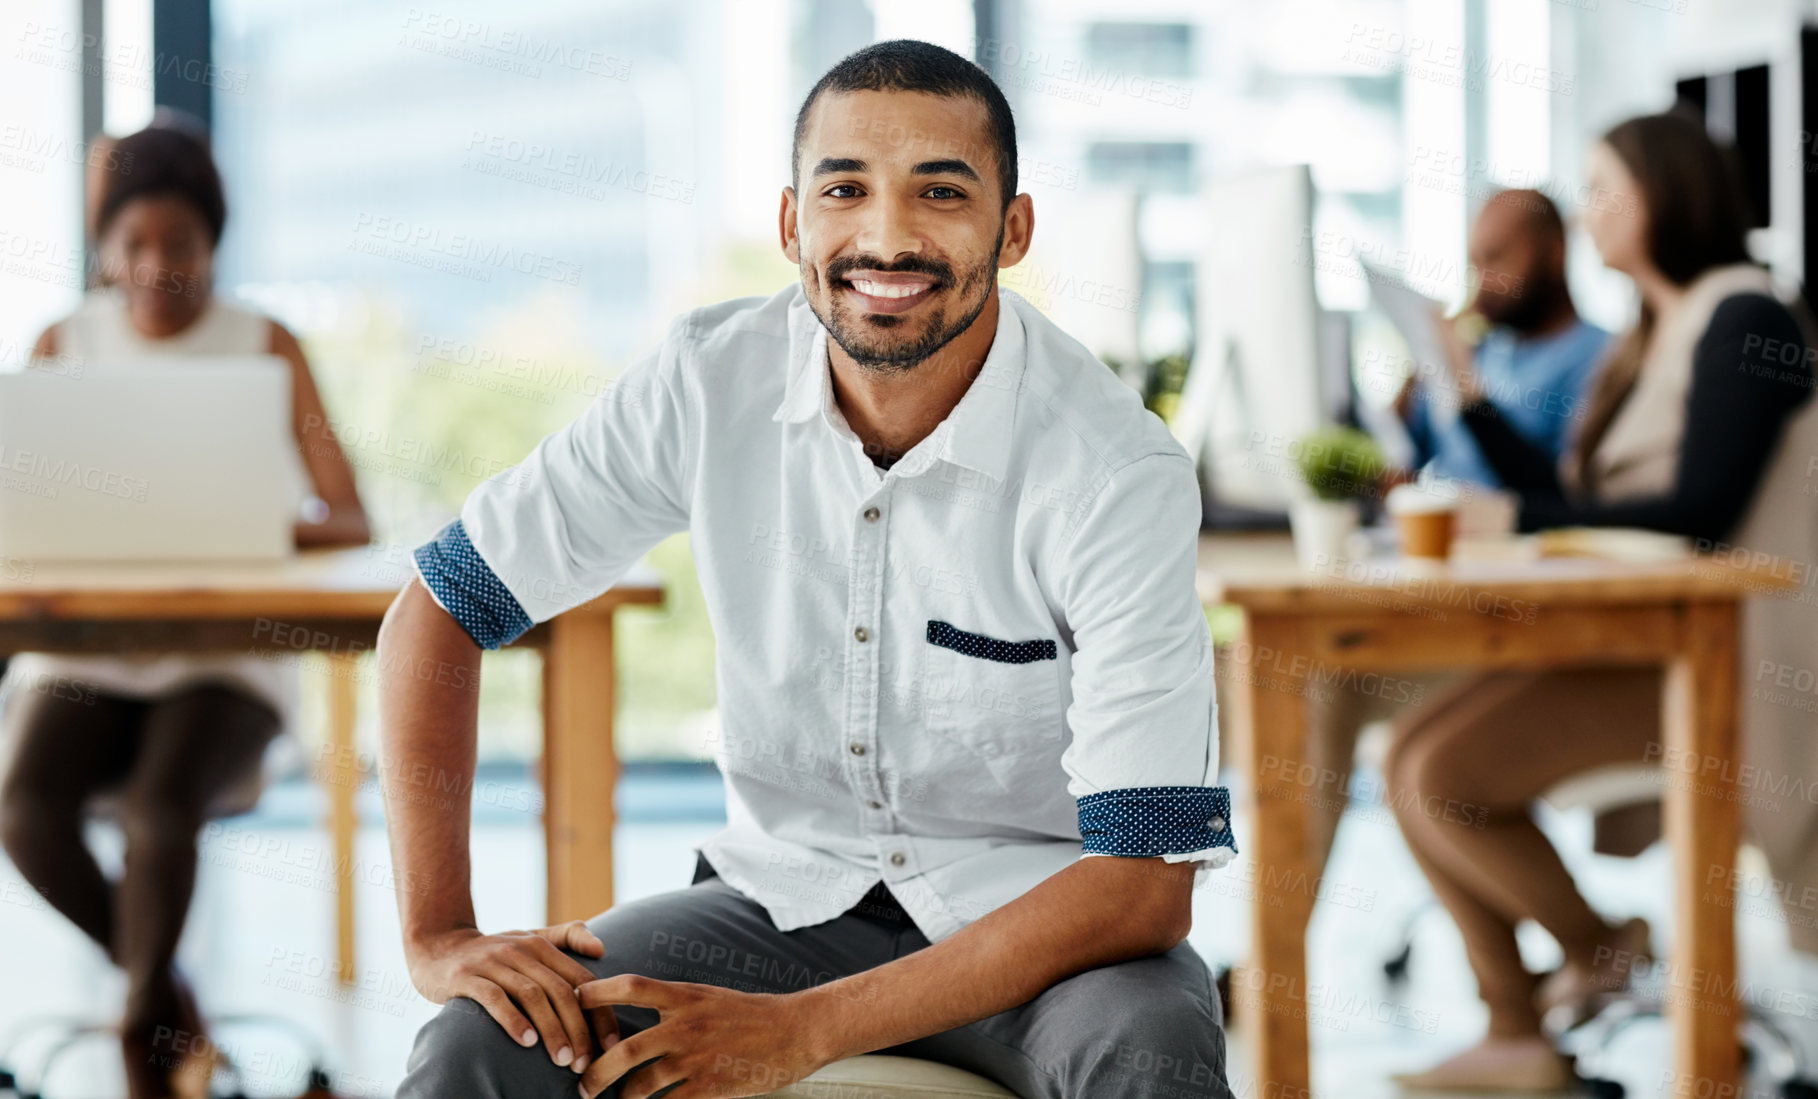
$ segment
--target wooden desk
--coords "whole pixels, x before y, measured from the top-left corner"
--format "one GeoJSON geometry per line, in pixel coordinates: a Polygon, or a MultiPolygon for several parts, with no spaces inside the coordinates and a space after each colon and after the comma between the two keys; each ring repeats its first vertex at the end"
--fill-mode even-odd
{"type": "MultiPolygon", "coordinates": [[[[1392,561],[1363,561],[1314,576],[1299,571],[1286,535],[1203,537],[1198,580],[1203,601],[1238,605],[1251,654],[1271,653],[1268,675],[1250,674],[1234,685],[1235,720],[1253,808],[1246,852],[1256,865],[1253,906],[1255,1017],[1247,1019],[1259,1084],[1265,1094],[1292,1099],[1310,1094],[1305,937],[1319,872],[1307,852],[1304,812],[1289,774],[1265,772],[1264,759],[1305,759],[1306,691],[1315,676],[1339,667],[1376,671],[1526,669],[1603,664],[1660,664],[1666,666],[1664,748],[1729,760],[1737,754],[1738,597],[1781,585],[1705,560],[1642,565],[1574,558],[1404,566],[1392,561]]],[[[1700,975],[1700,997],[1675,997],[1668,1007],[1677,1073],[1719,1093],[1738,1079],[1734,925],[1731,893],[1706,886],[1714,867],[1732,868],[1741,833],[1733,769],[1697,782],[1665,784],[1665,830],[1673,854],[1675,969],[1700,975]]]]}
{"type": "MultiPolygon", "coordinates": [[[[413,571],[406,548],[374,545],[349,549],[307,550],[284,562],[235,564],[47,563],[5,562],[0,571],[0,651],[112,653],[223,650],[266,656],[320,650],[330,660],[326,782],[331,796],[338,888],[339,962],[342,980],[352,979],[354,793],[363,780],[352,749],[357,660],[375,647],[381,619],[413,571]]],[[[615,702],[613,612],[623,605],[660,603],[664,595],[655,574],[641,568],[599,598],[531,629],[513,645],[543,652],[544,808],[548,867],[545,913],[549,921],[590,917],[613,904],[612,840],[617,766],[613,737],[615,702]]]]}

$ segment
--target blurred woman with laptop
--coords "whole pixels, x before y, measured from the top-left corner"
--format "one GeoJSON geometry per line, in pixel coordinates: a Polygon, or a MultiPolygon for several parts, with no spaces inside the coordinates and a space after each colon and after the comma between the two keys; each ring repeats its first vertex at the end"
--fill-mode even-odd
{"type": "MultiPolygon", "coordinates": [[[[1783,304],[1766,272],[1748,259],[1742,191],[1732,166],[1695,117],[1673,113],[1632,119],[1613,128],[1591,149],[1584,223],[1606,265],[1631,277],[1641,298],[1640,318],[1601,363],[1589,386],[1584,420],[1557,465],[1518,434],[1475,388],[1467,356],[1453,354],[1467,424],[1485,457],[1520,499],[1518,526],[1525,531],[1564,526],[1641,527],[1692,538],[1706,550],[1725,543],[1805,563],[1818,562],[1818,520],[1806,467],[1818,450],[1818,408],[1807,350],[1818,346],[1803,307],[1783,304]]],[[[1490,1017],[1485,1041],[1428,1072],[1396,1078],[1409,1088],[1555,1090],[1570,1084],[1569,1067],[1542,1033],[1542,1015],[1560,1004],[1582,1010],[1595,993],[1624,989],[1638,958],[1649,955],[1649,928],[1641,919],[1612,926],[1590,907],[1530,814],[1531,802],[1563,780],[1607,767],[1661,760],[1663,679],[1658,667],[1485,673],[1398,719],[1385,770],[1398,818],[1416,859],[1460,929],[1490,1017]],[[1523,918],[1539,922],[1561,945],[1565,964],[1543,982],[1524,969],[1514,930],[1523,918]],[[1435,797],[1484,807],[1464,826],[1420,812],[1435,797]]],[[[1795,597],[1760,595],[1743,600],[1739,700],[1746,763],[1805,784],[1818,772],[1818,745],[1807,713],[1749,689],[1761,667],[1811,668],[1818,659],[1818,610],[1795,597]]],[[[1818,882],[1818,818],[1810,801],[1751,795],[1745,802],[1750,835],[1791,897],[1818,882]]],[[[1796,950],[1818,953],[1818,932],[1795,911],[1788,920],[1796,950]]]]}
{"type": "MultiPolygon", "coordinates": [[[[128,1084],[134,1099],[173,1095],[173,1070],[189,1051],[207,1048],[194,995],[173,965],[196,877],[198,831],[207,817],[251,808],[262,787],[265,749],[295,721],[297,667],[245,653],[102,656],[20,653],[9,662],[1,688],[0,744],[9,760],[0,789],[0,842],[26,879],[126,972],[130,984],[120,1033],[128,1084]],[[110,882],[83,841],[83,818],[97,796],[113,800],[127,841],[121,877],[110,882]]],[[[33,358],[67,362],[277,354],[291,366],[296,475],[319,502],[294,528],[298,546],[360,545],[371,537],[351,465],[331,431],[307,363],[295,337],[277,322],[214,295],[211,265],[227,218],[223,188],[204,137],[169,116],[115,143],[93,212],[104,286],[38,339],[33,358]]]]}

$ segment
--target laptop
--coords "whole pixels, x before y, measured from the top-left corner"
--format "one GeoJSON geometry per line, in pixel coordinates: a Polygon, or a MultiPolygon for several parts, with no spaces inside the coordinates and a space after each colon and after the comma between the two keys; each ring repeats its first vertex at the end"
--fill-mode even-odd
{"type": "Polygon", "coordinates": [[[184,561],[273,561],[294,555],[294,528],[304,490],[292,426],[290,367],[276,355],[87,361],[78,374],[28,368],[0,374],[0,555],[38,560],[184,561]]]}

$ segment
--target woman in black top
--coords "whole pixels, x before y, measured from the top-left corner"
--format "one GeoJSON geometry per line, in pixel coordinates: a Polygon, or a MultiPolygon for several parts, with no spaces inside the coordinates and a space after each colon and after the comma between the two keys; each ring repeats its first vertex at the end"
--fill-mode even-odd
{"type": "MultiPolygon", "coordinates": [[[[1676,472],[1669,491],[1642,498],[1607,500],[1568,494],[1554,460],[1510,427],[1495,405],[1480,397],[1462,408],[1461,417],[1506,487],[1519,495],[1518,526],[1523,532],[1571,525],[1643,527],[1713,543],[1722,542],[1740,520],[1786,420],[1811,393],[1813,373],[1800,325],[1786,306],[1769,295],[1744,292],[1723,298],[1696,344],[1676,472]]],[[[1585,444],[1600,394],[1617,382],[1608,371],[1620,368],[1645,340],[1646,319],[1615,348],[1610,362],[1595,380],[1579,438],[1585,444]]],[[[1620,401],[1619,392],[1603,398],[1620,401]]]]}
{"type": "MultiPolygon", "coordinates": [[[[1642,299],[1640,318],[1598,367],[1565,459],[1558,465],[1515,432],[1474,388],[1466,358],[1457,356],[1464,421],[1502,481],[1519,496],[1518,526],[1525,531],[1567,525],[1646,527],[1714,544],[1738,542],[1812,560],[1811,503],[1797,489],[1813,436],[1812,372],[1803,325],[1774,295],[1765,273],[1748,262],[1739,190],[1723,156],[1696,120],[1672,114],[1632,119],[1609,132],[1590,153],[1591,200],[1582,218],[1606,264],[1632,278],[1642,299]]],[[[1542,1014],[1558,1005],[1582,1008],[1594,992],[1621,988],[1649,944],[1645,921],[1611,926],[1587,904],[1530,813],[1530,803],[1566,778],[1605,765],[1660,759],[1662,678],[1659,669],[1612,667],[1485,674],[1399,718],[1385,770],[1397,816],[1413,854],[1457,924],[1489,1014],[1489,1035],[1478,1045],[1429,1071],[1397,1079],[1408,1088],[1554,1090],[1570,1084],[1570,1072],[1540,1028],[1542,1014]],[[1514,928],[1531,918],[1558,940],[1566,961],[1543,983],[1523,967],[1514,928]],[[1470,805],[1470,813],[1435,816],[1424,806],[1470,805]]],[[[1797,651],[1818,610],[1780,607],[1757,613],[1743,639],[1745,667],[1769,654],[1797,651]]],[[[1750,819],[1758,837],[1797,822],[1750,819]]],[[[1810,848],[1809,838],[1794,836],[1785,846],[1810,848]]]]}

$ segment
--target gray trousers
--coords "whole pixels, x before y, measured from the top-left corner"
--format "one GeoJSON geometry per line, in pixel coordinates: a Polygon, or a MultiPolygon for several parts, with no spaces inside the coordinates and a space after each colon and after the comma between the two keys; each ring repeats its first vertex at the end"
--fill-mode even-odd
{"type": "MultiPolygon", "coordinates": [[[[995,1080],[1024,1099],[1230,1099],[1220,1004],[1204,961],[1185,941],[1165,953],[1084,971],[1053,985],[1025,1004],[967,1025],[874,1052],[940,1061],[995,1080]]],[[[777,930],[764,908],[727,885],[699,855],[692,885],[623,903],[587,922],[606,947],[601,959],[570,954],[599,977],[627,973],[762,992],[788,992],[873,968],[930,945],[881,882],[847,913],[820,924],[784,932],[777,930]]],[[[576,1094],[577,1074],[553,1064],[543,1046],[520,1047],[474,1000],[455,997],[419,1031],[397,1099],[568,1099],[576,1094]]],[[[652,1008],[614,1007],[623,1035],[628,1036],[658,1021],[652,1008]]],[[[616,1083],[601,1095],[620,1099],[616,1083]]]]}

